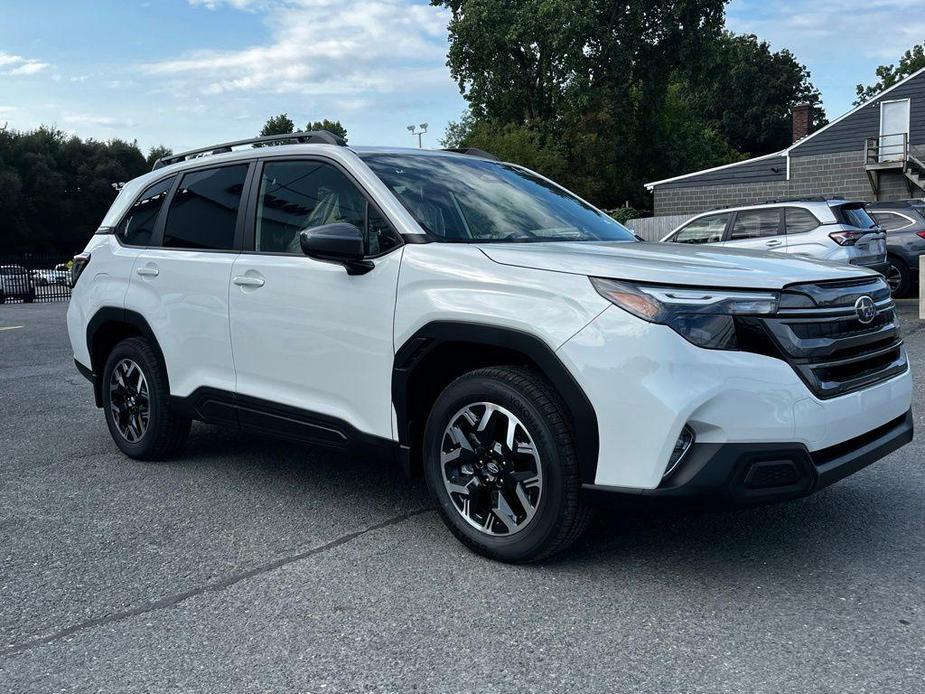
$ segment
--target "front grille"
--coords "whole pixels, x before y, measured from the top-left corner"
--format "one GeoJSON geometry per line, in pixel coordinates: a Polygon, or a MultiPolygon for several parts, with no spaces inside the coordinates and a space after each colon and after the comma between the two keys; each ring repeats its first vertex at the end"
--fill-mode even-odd
{"type": "Polygon", "coordinates": [[[823,399],[839,396],[877,383],[907,371],[908,365],[888,284],[880,277],[841,282],[792,285],[783,290],[779,309],[776,315],[763,318],[740,318],[739,323],[743,349],[780,358],[788,362],[816,396],[823,399]],[[862,323],[855,305],[863,296],[873,300],[875,314],[869,323],[862,323]]]}

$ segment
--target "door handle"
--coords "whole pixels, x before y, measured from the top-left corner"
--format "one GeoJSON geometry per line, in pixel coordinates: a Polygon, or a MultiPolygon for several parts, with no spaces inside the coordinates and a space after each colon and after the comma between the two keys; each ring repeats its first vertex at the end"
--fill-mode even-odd
{"type": "Polygon", "coordinates": [[[246,287],[252,287],[256,288],[265,286],[265,281],[262,277],[246,276],[237,276],[232,279],[233,283],[239,286],[246,287]]]}
{"type": "Polygon", "coordinates": [[[766,242],[766,246],[771,247],[777,247],[782,245],[783,243],[784,242],[778,239],[774,239],[766,242]]]}
{"type": "Polygon", "coordinates": [[[140,276],[146,276],[155,277],[159,275],[159,270],[155,267],[145,266],[136,269],[136,273],[140,276]]]}

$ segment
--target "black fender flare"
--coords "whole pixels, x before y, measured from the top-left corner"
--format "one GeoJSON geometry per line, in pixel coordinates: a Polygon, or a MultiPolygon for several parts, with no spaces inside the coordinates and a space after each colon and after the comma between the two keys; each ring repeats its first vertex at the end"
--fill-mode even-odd
{"type": "Polygon", "coordinates": [[[157,338],[147,321],[141,314],[131,310],[115,307],[105,306],[99,308],[87,324],[86,337],[87,345],[91,359],[91,367],[93,375],[94,393],[98,407],[102,405],[101,382],[104,365],[96,362],[95,351],[96,341],[101,329],[108,324],[124,324],[132,327],[149,341],[157,356],[159,364],[163,370],[164,374],[168,374],[165,360],[157,338]]]}
{"type": "Polygon", "coordinates": [[[455,321],[434,321],[423,326],[404,342],[395,355],[392,379],[392,401],[396,412],[399,442],[405,451],[412,444],[409,417],[409,382],[415,369],[431,351],[445,343],[468,343],[506,349],[521,353],[530,359],[550,382],[564,401],[573,424],[582,483],[593,484],[596,474],[599,450],[599,437],[596,413],[590,401],[577,381],[548,344],[534,335],[516,329],[455,321]]]}

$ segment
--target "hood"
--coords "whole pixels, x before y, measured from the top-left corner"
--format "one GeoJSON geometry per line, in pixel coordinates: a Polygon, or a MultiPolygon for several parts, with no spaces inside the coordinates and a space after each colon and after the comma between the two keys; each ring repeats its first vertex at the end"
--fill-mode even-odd
{"type": "Polygon", "coordinates": [[[726,288],[778,289],[792,283],[855,278],[878,274],[869,269],[772,252],[725,248],[715,246],[638,242],[479,243],[479,248],[491,260],[500,264],[574,274],[643,282],[726,288]]]}

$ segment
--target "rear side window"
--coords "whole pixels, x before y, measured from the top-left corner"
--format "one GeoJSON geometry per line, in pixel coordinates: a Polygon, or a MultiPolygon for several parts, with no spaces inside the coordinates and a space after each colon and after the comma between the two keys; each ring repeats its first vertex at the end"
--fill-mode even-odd
{"type": "Polygon", "coordinates": [[[780,224],[780,209],[763,209],[759,210],[742,211],[737,213],[734,225],[729,240],[740,240],[775,236],[779,234],[780,224]]]}
{"type": "Polygon", "coordinates": [[[246,164],[192,172],[184,175],[177,190],[170,203],[163,238],[163,246],[170,248],[227,250],[233,248],[238,211],[248,168],[246,164]]]}
{"type": "Polygon", "coordinates": [[[726,213],[706,217],[693,221],[677,233],[671,241],[679,243],[696,244],[715,243],[721,241],[727,224],[731,215],[726,213]]]}
{"type": "Polygon", "coordinates": [[[914,221],[900,214],[886,211],[872,211],[869,214],[878,224],[888,231],[900,230],[912,226],[914,221]]]}
{"type": "Polygon", "coordinates": [[[175,176],[151,185],[145,189],[128,211],[116,228],[114,233],[123,244],[133,246],[149,246],[159,213],[173,184],[175,176]]]}
{"type": "Polygon", "coordinates": [[[841,223],[851,226],[863,229],[868,229],[877,225],[867,212],[865,208],[860,206],[842,206],[837,209],[836,215],[841,223]]]}
{"type": "Polygon", "coordinates": [[[806,210],[801,208],[789,208],[785,210],[786,228],[786,233],[789,234],[803,233],[811,231],[819,226],[819,222],[813,214],[806,210]]]}

